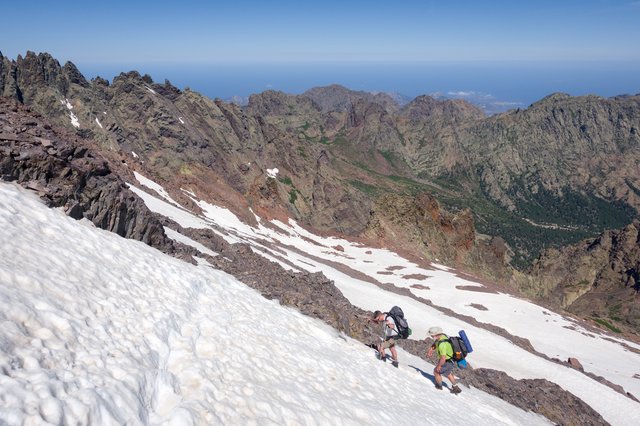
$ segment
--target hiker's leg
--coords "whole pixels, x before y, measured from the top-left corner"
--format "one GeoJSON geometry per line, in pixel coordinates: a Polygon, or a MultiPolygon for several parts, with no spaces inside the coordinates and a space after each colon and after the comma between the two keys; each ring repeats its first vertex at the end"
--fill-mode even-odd
{"type": "Polygon", "coordinates": [[[389,348],[393,357],[395,350],[394,345],[395,343],[393,339],[388,339],[383,342],[382,342],[380,346],[381,348],[381,354],[385,354],[384,350],[388,348],[389,348]]]}
{"type": "Polygon", "coordinates": [[[397,353],[396,346],[395,344],[390,347],[390,350],[392,357],[393,360],[395,361],[399,360],[398,359],[397,353]]]}
{"type": "Polygon", "coordinates": [[[384,360],[386,356],[384,342],[381,342],[378,346],[378,350],[380,359],[383,360],[384,360]]]}
{"type": "Polygon", "coordinates": [[[436,384],[437,385],[441,385],[442,383],[442,377],[439,373],[434,370],[434,376],[436,384]]]}
{"type": "Polygon", "coordinates": [[[384,349],[381,342],[380,344],[379,344],[377,344],[378,357],[379,355],[380,359],[383,359],[384,357],[384,349]]]}
{"type": "Polygon", "coordinates": [[[456,385],[456,381],[454,376],[453,373],[450,373],[447,377],[450,381],[453,384],[451,385],[456,385]]]}

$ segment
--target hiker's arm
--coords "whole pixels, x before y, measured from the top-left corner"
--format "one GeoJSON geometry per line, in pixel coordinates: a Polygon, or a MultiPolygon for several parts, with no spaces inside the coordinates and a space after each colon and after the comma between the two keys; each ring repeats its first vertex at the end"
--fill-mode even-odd
{"type": "Polygon", "coordinates": [[[429,359],[432,355],[435,349],[435,345],[432,345],[428,350],[426,354],[429,359]]]}

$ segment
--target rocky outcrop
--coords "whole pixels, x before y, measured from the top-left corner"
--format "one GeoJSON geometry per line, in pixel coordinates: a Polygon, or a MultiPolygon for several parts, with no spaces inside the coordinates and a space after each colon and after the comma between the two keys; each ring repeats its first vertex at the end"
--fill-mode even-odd
{"type": "Polygon", "coordinates": [[[461,370],[461,374],[464,383],[494,395],[524,410],[535,412],[542,415],[558,425],[608,425],[606,421],[586,403],[567,392],[554,383],[544,379],[526,379],[516,380],[510,377],[504,372],[483,368],[465,371],[461,370]]]}
{"type": "Polygon", "coordinates": [[[606,231],[596,238],[585,240],[577,244],[559,249],[552,249],[544,252],[531,268],[532,294],[549,300],[570,311],[585,317],[591,317],[596,323],[613,331],[624,329],[640,330],[640,293],[640,221],[635,221],[621,230],[606,231]]]}
{"type": "Polygon", "coordinates": [[[40,117],[31,113],[27,107],[0,97],[0,175],[3,180],[15,182],[36,191],[50,207],[63,207],[68,215],[76,219],[86,218],[98,227],[128,238],[139,240],[169,253],[177,253],[176,245],[165,236],[162,226],[141,200],[128,189],[122,179],[114,172],[106,159],[73,136],[52,126],[40,117]]]}
{"type": "MultiPolygon", "coordinates": [[[[500,371],[484,368],[475,368],[471,367],[464,369],[456,369],[454,374],[460,378],[460,383],[467,386],[471,386],[498,397],[523,410],[538,413],[558,425],[605,425],[609,424],[596,411],[583,401],[554,383],[544,379],[523,379],[517,380],[500,371]]],[[[417,356],[424,358],[425,353],[433,341],[419,341],[407,340],[401,342],[403,349],[417,356]]],[[[432,371],[425,372],[418,370],[424,377],[432,378],[432,371]]],[[[435,359],[431,361],[435,364],[435,359]]]]}
{"type": "Polygon", "coordinates": [[[323,112],[349,112],[355,104],[362,101],[379,105],[385,110],[390,113],[395,112],[400,108],[399,102],[392,96],[386,93],[372,93],[368,92],[351,90],[343,86],[336,84],[327,86],[311,88],[302,94],[302,96],[310,99],[321,108],[323,112]]]}
{"type": "Polygon", "coordinates": [[[461,139],[486,193],[505,207],[526,214],[531,220],[561,223],[561,214],[550,200],[575,201],[567,198],[580,196],[622,201],[640,209],[640,176],[635,172],[640,154],[640,95],[606,99],[595,96],[573,97],[562,94],[554,94],[543,99],[525,110],[516,110],[489,118],[468,128],[461,139]],[[534,208],[535,202],[549,208],[539,211],[534,208]]]}
{"type": "Polygon", "coordinates": [[[454,214],[442,209],[438,201],[430,193],[421,193],[415,196],[406,196],[394,194],[386,194],[376,199],[366,231],[362,234],[387,246],[398,246],[409,252],[423,256],[428,259],[436,259],[447,264],[483,272],[484,276],[489,276],[505,281],[507,277],[506,262],[507,264],[506,250],[500,248],[502,244],[498,239],[481,240],[477,238],[472,212],[468,208],[454,214]]]}

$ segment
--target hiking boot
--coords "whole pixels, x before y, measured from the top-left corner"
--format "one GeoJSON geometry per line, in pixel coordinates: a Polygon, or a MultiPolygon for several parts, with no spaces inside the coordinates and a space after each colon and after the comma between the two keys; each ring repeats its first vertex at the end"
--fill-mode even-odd
{"type": "Polygon", "coordinates": [[[437,390],[443,390],[443,388],[442,384],[440,384],[436,383],[435,386],[437,390]]]}
{"type": "Polygon", "coordinates": [[[392,365],[396,368],[400,367],[399,366],[399,365],[398,361],[392,361],[392,365]]]}
{"type": "Polygon", "coordinates": [[[461,393],[461,389],[456,385],[453,385],[453,386],[450,391],[450,392],[454,394],[458,394],[461,393]]]}

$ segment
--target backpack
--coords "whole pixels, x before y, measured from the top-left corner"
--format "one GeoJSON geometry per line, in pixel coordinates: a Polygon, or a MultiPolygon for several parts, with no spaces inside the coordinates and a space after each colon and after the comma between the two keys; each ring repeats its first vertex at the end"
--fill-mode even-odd
{"type": "Polygon", "coordinates": [[[399,339],[406,339],[412,334],[412,330],[410,329],[406,320],[403,313],[402,309],[397,306],[393,306],[386,316],[391,316],[396,324],[399,339]]]}
{"type": "Polygon", "coordinates": [[[450,359],[454,361],[459,361],[464,360],[469,352],[466,345],[464,341],[461,337],[457,336],[452,336],[442,340],[438,341],[438,345],[444,342],[450,343],[453,349],[453,354],[450,359]]]}

